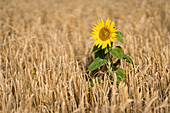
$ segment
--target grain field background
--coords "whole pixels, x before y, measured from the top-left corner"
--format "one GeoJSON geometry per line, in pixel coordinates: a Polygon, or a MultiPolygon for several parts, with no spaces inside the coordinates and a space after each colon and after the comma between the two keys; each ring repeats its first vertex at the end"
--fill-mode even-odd
{"type": "Polygon", "coordinates": [[[0,113],[49,113],[118,113],[166,113],[170,112],[170,84],[169,86],[170,78],[170,0],[95,0],[0,0],[0,113]],[[120,67],[126,70],[126,75],[122,82],[118,86],[110,81],[107,74],[100,71],[94,74],[85,72],[94,58],[89,56],[93,46],[93,42],[90,38],[91,30],[96,21],[101,18],[105,19],[109,18],[114,21],[119,30],[123,33],[124,45],[114,41],[114,46],[121,45],[125,53],[133,58],[136,66],[133,69],[132,65],[122,61],[120,67]],[[94,80],[94,85],[89,92],[88,88],[90,79],[94,80]],[[101,81],[101,84],[96,83],[94,79],[97,75],[101,81]]]}

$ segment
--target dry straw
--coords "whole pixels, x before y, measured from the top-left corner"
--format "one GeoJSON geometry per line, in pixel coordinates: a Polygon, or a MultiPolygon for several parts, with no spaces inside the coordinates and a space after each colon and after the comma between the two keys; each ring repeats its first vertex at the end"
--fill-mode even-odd
{"type": "Polygon", "coordinates": [[[89,112],[102,113],[123,112],[130,113],[134,112],[139,113],[147,112],[162,113],[168,113],[169,109],[169,100],[170,94],[169,90],[170,72],[170,25],[170,8],[168,0],[149,0],[139,1],[133,0],[129,1],[125,0],[117,1],[88,0],[88,1],[51,0],[40,1],[36,0],[18,0],[12,1],[0,0],[0,112],[4,113],[15,112],[24,112],[22,113],[39,112],[49,113],[56,112],[65,112],[82,113],[89,112]],[[99,72],[93,76],[98,76],[101,81],[101,85],[94,81],[94,85],[89,92],[88,88],[90,77],[90,73],[85,73],[89,65],[94,59],[93,56],[89,57],[90,50],[92,47],[92,43],[90,39],[90,32],[91,27],[96,20],[102,18],[108,17],[115,20],[116,24],[121,30],[123,34],[125,44],[121,45],[125,53],[132,57],[136,66],[135,70],[130,64],[122,61],[120,68],[125,69],[126,74],[124,79],[120,83],[118,88],[115,83],[112,85],[108,76],[102,76],[106,73],[99,72]]]}

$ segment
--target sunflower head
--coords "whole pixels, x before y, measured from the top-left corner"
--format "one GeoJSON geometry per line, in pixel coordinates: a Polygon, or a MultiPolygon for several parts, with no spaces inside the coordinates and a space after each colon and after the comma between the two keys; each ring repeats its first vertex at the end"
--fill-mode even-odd
{"type": "Polygon", "coordinates": [[[116,38],[117,33],[115,32],[117,31],[115,26],[115,24],[113,21],[112,24],[110,19],[107,19],[106,23],[105,21],[104,23],[103,19],[100,20],[99,19],[96,25],[95,23],[95,25],[92,29],[93,31],[91,35],[91,37],[93,40],[97,40],[94,42],[94,46],[95,45],[99,47],[102,46],[102,49],[106,48],[108,44],[111,48],[111,43],[112,41],[113,43],[116,38]]]}

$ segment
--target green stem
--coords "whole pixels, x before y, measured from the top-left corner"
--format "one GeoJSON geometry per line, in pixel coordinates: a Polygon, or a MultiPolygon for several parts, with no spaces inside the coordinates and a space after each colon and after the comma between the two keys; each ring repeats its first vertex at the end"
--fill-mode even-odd
{"type": "Polygon", "coordinates": [[[108,68],[109,72],[113,71],[111,69],[111,65],[110,56],[110,52],[108,52],[108,68]]]}

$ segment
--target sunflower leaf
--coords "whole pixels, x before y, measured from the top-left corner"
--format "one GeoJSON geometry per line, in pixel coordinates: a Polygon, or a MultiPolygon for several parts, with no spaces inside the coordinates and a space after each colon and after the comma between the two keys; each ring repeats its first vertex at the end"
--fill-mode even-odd
{"type": "Polygon", "coordinates": [[[119,46],[117,46],[110,51],[111,55],[115,57],[115,58],[122,59],[123,55],[123,51],[121,47],[119,46]]]}
{"type": "Polygon", "coordinates": [[[102,59],[98,57],[90,64],[90,65],[87,71],[92,71],[98,68],[99,67],[100,67],[106,63],[106,60],[102,59]]]}
{"type": "Polygon", "coordinates": [[[119,84],[121,80],[125,77],[125,72],[122,68],[118,68],[115,72],[117,77],[117,84],[119,84]]]}
{"type": "Polygon", "coordinates": [[[99,47],[95,45],[95,47],[94,45],[92,52],[88,55],[90,56],[94,53],[95,53],[100,50],[101,50],[101,47],[97,48],[99,47]]]}
{"type": "Polygon", "coordinates": [[[131,63],[132,63],[133,67],[135,67],[135,65],[131,57],[125,54],[123,54],[123,59],[126,59],[126,62],[131,63]]]}
{"type": "Polygon", "coordinates": [[[116,39],[117,37],[117,40],[123,44],[124,42],[121,34],[123,33],[119,32],[116,32],[117,34],[116,39]]]}

